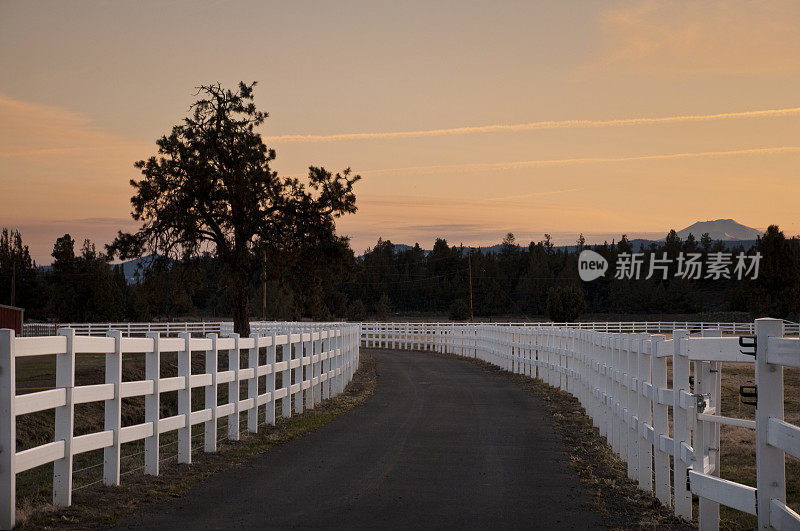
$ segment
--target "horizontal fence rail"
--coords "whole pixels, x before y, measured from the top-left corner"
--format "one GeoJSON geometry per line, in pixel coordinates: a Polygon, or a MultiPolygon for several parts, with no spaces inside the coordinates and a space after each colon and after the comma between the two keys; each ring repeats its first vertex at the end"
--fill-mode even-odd
{"type": "MultiPolygon", "coordinates": [[[[537,324],[361,323],[361,342],[364,347],[434,351],[483,360],[512,372],[537,378],[578,398],[596,427],[619,457],[627,463],[627,475],[682,517],[693,518],[692,494],[699,497],[698,522],[700,529],[718,529],[720,504],[757,516],[760,529],[800,529],[800,516],[786,505],[785,453],[800,458],[800,427],[787,423],[784,418],[783,367],[800,368],[800,339],[787,337],[782,320],[758,319],[747,328],[756,335],[748,337],[722,337],[723,332],[740,331],[739,324],[671,330],[672,338],[641,332],[611,332],[537,324]],[[756,486],[750,486],[720,479],[720,426],[724,423],[756,430],[756,486]],[[754,363],[757,400],[755,420],[726,417],[721,414],[721,365],[724,361],[754,363]],[[672,387],[668,386],[668,359],[672,361],[672,387]],[[700,337],[690,335],[690,331],[700,331],[700,337]]],[[[602,330],[607,323],[597,325],[602,330]]]]}
{"type": "MultiPolygon", "coordinates": [[[[545,322],[509,322],[481,323],[486,325],[512,327],[542,327],[563,328],[604,332],[626,333],[643,332],[656,334],[663,333],[670,333],[676,330],[685,330],[691,333],[701,333],[706,330],[718,330],[725,334],[740,335],[751,335],[755,333],[755,324],[751,322],[743,323],[737,322],[673,321],[626,321],[624,322],[579,322],[567,323],[545,322]]],[[[444,327],[458,325],[458,323],[446,322],[364,322],[362,326],[362,341],[376,334],[381,335],[381,328],[388,328],[398,331],[404,327],[444,327]]],[[[798,335],[800,331],[800,324],[784,320],[784,335],[798,335]]]]}
{"type": "Polygon", "coordinates": [[[358,324],[273,323],[253,332],[246,338],[233,333],[206,332],[206,337],[191,337],[201,329],[181,330],[178,337],[162,337],[163,330],[148,330],[145,337],[125,337],[120,329],[105,330],[105,338],[82,335],[74,328],[60,328],[57,335],[42,337],[15,337],[14,330],[0,329],[0,527],[10,530],[15,524],[16,474],[53,462],[53,503],[57,506],[71,506],[73,457],[82,453],[100,449],[104,451],[103,482],[108,485],[120,485],[120,445],[139,440],[144,440],[144,474],[159,474],[159,437],[177,430],[178,462],[191,463],[191,430],[193,425],[204,424],[204,451],[217,451],[217,421],[228,418],[228,439],[240,440],[240,414],[247,412],[246,430],[257,433],[261,410],[267,424],[275,424],[277,400],[281,400],[281,416],[288,417],[342,392],[358,367],[360,329],[358,324]],[[55,387],[23,395],[16,392],[16,363],[21,357],[56,356],[55,387]],[[16,421],[19,416],[45,410],[55,410],[54,441],[21,451],[16,451],[16,421]],[[75,358],[85,354],[105,354],[105,384],[75,385],[75,358]],[[75,436],[76,404],[104,402],[105,422],[103,431],[75,436]],[[144,424],[123,425],[121,415],[122,399],[144,396],[144,424]],[[122,358],[145,356],[145,380],[122,381],[122,358]],[[176,391],[178,395],[178,414],[167,418],[160,417],[160,394],[176,391]],[[178,377],[162,377],[161,356],[165,353],[177,353],[178,377]],[[205,372],[192,374],[192,358],[197,355],[205,356],[205,372]],[[192,392],[204,392],[205,408],[192,411],[192,392]],[[228,384],[228,399],[219,404],[218,386],[228,384]],[[227,356],[228,370],[218,370],[221,357],[227,356]],[[241,365],[242,354],[247,356],[246,368],[241,365]],[[276,388],[276,377],[279,373],[281,386],[276,388]]]}
{"type": "MultiPolygon", "coordinates": [[[[203,335],[210,333],[233,332],[233,323],[225,321],[211,322],[94,323],[23,323],[23,335],[28,337],[54,335],[59,328],[74,328],[77,335],[92,335],[101,336],[110,330],[120,330],[124,336],[144,336],[150,332],[159,332],[165,335],[176,335],[181,332],[203,335]]],[[[726,334],[755,334],[753,322],[658,321],[613,321],[611,322],[580,322],[566,323],[544,322],[521,322],[487,323],[499,326],[531,326],[565,328],[606,332],[629,332],[670,333],[674,330],[687,330],[691,333],[699,333],[705,330],[719,330],[726,334]]],[[[798,335],[800,331],[800,324],[784,320],[784,335],[798,335]]],[[[256,321],[251,323],[251,329],[267,329],[282,322],[256,321]]],[[[390,326],[405,324],[447,325],[449,323],[393,323],[363,323],[371,327],[383,325],[390,326]]],[[[300,325],[308,325],[311,323],[296,323],[300,325]]]]}
{"type": "MultiPolygon", "coordinates": [[[[209,333],[221,333],[223,328],[223,322],[144,322],[140,323],[65,323],[61,324],[51,323],[24,323],[22,335],[26,337],[34,337],[55,335],[60,328],[72,328],[77,335],[104,336],[108,331],[117,330],[127,337],[145,336],[149,333],[157,332],[163,335],[176,335],[183,332],[203,336],[209,333]]],[[[232,322],[228,331],[233,332],[232,322]]]]}

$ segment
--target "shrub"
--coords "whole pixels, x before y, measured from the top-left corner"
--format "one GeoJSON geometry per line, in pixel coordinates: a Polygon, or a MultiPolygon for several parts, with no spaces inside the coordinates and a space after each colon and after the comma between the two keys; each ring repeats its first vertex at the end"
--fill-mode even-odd
{"type": "Polygon", "coordinates": [[[366,309],[364,304],[361,299],[357,299],[351,303],[348,307],[347,312],[347,319],[350,321],[364,321],[366,313],[366,309]]]}
{"type": "Polygon", "coordinates": [[[583,292],[580,288],[573,285],[567,286],[557,286],[551,287],[548,291],[546,306],[549,318],[555,322],[575,322],[586,307],[585,297],[583,292]]]}
{"type": "Polygon", "coordinates": [[[376,316],[380,319],[386,319],[390,312],[390,299],[386,293],[382,293],[381,297],[380,297],[375,306],[375,312],[376,316]]]}
{"type": "Polygon", "coordinates": [[[449,311],[449,319],[453,321],[464,321],[470,319],[470,312],[468,303],[463,299],[456,299],[451,305],[449,311]]]}

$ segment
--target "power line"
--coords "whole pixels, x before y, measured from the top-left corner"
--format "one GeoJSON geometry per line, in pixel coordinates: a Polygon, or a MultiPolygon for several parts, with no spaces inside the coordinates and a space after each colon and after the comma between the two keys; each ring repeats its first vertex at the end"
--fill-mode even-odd
{"type": "Polygon", "coordinates": [[[462,270],[455,270],[448,273],[437,275],[414,278],[399,280],[389,280],[374,282],[362,282],[355,280],[344,282],[341,284],[354,285],[392,285],[427,281],[432,280],[441,279],[459,272],[465,272],[462,270]]]}
{"type": "Polygon", "coordinates": [[[423,260],[411,262],[399,262],[388,264],[365,264],[362,262],[356,261],[357,265],[364,268],[398,267],[409,265],[423,265],[434,262],[438,262],[444,260],[457,260],[464,257],[454,256],[444,256],[446,257],[430,258],[424,258],[423,260]]]}

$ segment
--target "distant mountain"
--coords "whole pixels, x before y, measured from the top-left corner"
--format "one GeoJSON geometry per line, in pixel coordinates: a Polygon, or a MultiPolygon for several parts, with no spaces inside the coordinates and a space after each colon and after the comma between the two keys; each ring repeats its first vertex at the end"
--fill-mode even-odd
{"type": "MultiPolygon", "coordinates": [[[[729,251],[737,247],[742,247],[747,250],[753,247],[756,243],[757,238],[763,235],[762,231],[743,225],[732,219],[719,219],[695,223],[677,232],[681,240],[685,240],[691,232],[697,241],[707,232],[712,240],[722,242],[725,249],[729,251]]],[[[633,250],[647,250],[651,244],[663,244],[665,237],[659,240],[635,239],[629,240],[633,250]]],[[[496,244],[491,246],[475,247],[464,246],[463,250],[465,253],[472,249],[480,249],[483,253],[495,254],[501,251],[503,244],[496,244]]],[[[395,244],[395,253],[410,250],[412,246],[401,244],[395,244]]],[[[574,252],[577,247],[573,245],[557,245],[553,248],[574,252]]],[[[423,250],[426,256],[431,250],[423,250]]]]}
{"type": "Polygon", "coordinates": [[[688,227],[677,232],[678,236],[684,241],[691,232],[698,241],[703,234],[708,233],[712,240],[725,241],[748,241],[755,240],[762,235],[761,231],[746,226],[739,223],[732,219],[719,219],[701,222],[697,222],[688,227]]]}
{"type": "Polygon", "coordinates": [[[154,255],[149,255],[144,257],[127,261],[122,263],[123,274],[125,277],[127,284],[135,284],[141,282],[145,273],[155,259],[154,255]]]}
{"type": "MultiPolygon", "coordinates": [[[[394,244],[394,249],[395,253],[399,253],[411,250],[413,249],[413,246],[408,245],[404,244],[394,244]]],[[[426,254],[430,251],[424,251],[426,254]]]]}
{"type": "MultiPolygon", "coordinates": [[[[123,262],[118,264],[111,264],[111,267],[122,266],[122,270],[127,284],[137,284],[141,281],[145,273],[152,263],[154,259],[154,255],[148,255],[148,256],[123,262]]],[[[45,265],[43,266],[39,266],[39,270],[45,273],[49,273],[53,270],[52,265],[45,265]]]]}

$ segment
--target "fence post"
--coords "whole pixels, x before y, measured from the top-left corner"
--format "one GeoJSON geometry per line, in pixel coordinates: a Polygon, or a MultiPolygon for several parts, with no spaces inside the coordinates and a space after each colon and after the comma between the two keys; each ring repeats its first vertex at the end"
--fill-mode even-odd
{"type": "Polygon", "coordinates": [[[153,340],[152,352],[146,353],[145,379],[153,381],[153,393],[145,396],[145,422],[152,423],[153,434],[145,439],[145,456],[144,473],[155,476],[159,475],[159,447],[160,439],[159,428],[160,406],[160,332],[148,332],[147,337],[153,340]]]}
{"type": "Polygon", "coordinates": [[[627,373],[625,385],[627,393],[626,412],[625,418],[627,422],[627,437],[628,453],[627,457],[628,469],[628,476],[633,480],[638,480],[639,474],[638,415],[639,396],[637,391],[638,383],[638,359],[641,342],[638,334],[630,333],[626,335],[627,352],[626,356],[627,366],[627,373]]]}
{"type": "Polygon", "coordinates": [[[343,360],[345,365],[345,377],[342,386],[343,391],[351,379],[353,354],[351,346],[351,332],[345,328],[342,333],[344,354],[343,360]]]}
{"type": "MultiPolygon", "coordinates": [[[[694,434],[694,451],[698,472],[705,473],[705,456],[708,455],[711,466],[715,464],[714,456],[719,456],[720,444],[718,436],[720,424],[698,420],[694,434]]],[[[720,377],[720,362],[696,361],[694,370],[695,382],[695,392],[702,394],[708,394],[711,398],[708,406],[715,409],[715,414],[720,415],[720,395],[717,389],[720,377]]],[[[698,527],[702,530],[714,530],[719,528],[719,503],[703,497],[699,497],[698,504],[698,527]]],[[[722,337],[721,329],[706,328],[702,326],[701,337],[722,337]]],[[[710,475],[719,476],[719,466],[715,466],[710,475]]]]}
{"type": "Polygon", "coordinates": [[[555,368],[554,375],[556,379],[557,387],[561,390],[565,390],[564,381],[565,375],[562,370],[564,365],[563,361],[563,357],[566,341],[566,328],[560,328],[557,333],[557,342],[555,352],[555,368]]]}
{"type": "Polygon", "coordinates": [[[104,484],[116,486],[120,485],[120,445],[122,360],[121,342],[122,334],[121,330],[109,330],[106,335],[114,339],[114,352],[105,354],[105,383],[114,385],[113,398],[106,400],[104,406],[105,410],[104,429],[112,431],[113,441],[111,446],[104,448],[104,465],[103,480],[104,484]]]}
{"type": "MultiPolygon", "coordinates": [[[[325,374],[325,380],[322,384],[322,398],[327,399],[331,397],[330,386],[330,377],[331,361],[330,354],[331,338],[330,338],[332,329],[330,328],[325,329],[326,337],[322,344],[322,353],[325,355],[326,359],[321,362],[321,375],[325,374]]],[[[360,336],[359,338],[359,344],[360,342],[360,336]]]]}
{"type": "Polygon", "coordinates": [[[4,529],[12,529],[15,524],[16,492],[16,467],[15,463],[16,449],[16,413],[15,408],[16,380],[14,342],[15,338],[14,330],[6,329],[0,329],[0,420],[0,475],[0,498],[2,505],[0,509],[0,526],[4,529]]]}
{"type": "Polygon", "coordinates": [[[624,462],[627,458],[627,450],[626,441],[623,437],[625,434],[624,410],[626,397],[623,384],[625,371],[623,361],[623,354],[624,342],[622,333],[616,331],[613,336],[613,371],[615,376],[614,383],[614,438],[616,445],[616,452],[624,462]]]}
{"type": "Polygon", "coordinates": [[[294,369],[292,383],[294,385],[300,384],[300,388],[294,395],[294,412],[298,414],[303,413],[303,393],[302,389],[303,373],[304,368],[302,362],[304,347],[302,339],[302,330],[300,327],[297,331],[299,338],[297,343],[292,345],[292,358],[297,360],[301,363],[294,369]]]}
{"type": "Polygon", "coordinates": [[[259,394],[258,392],[259,382],[259,354],[260,350],[259,341],[260,334],[252,331],[249,337],[253,340],[253,345],[248,352],[248,368],[253,369],[253,375],[247,380],[248,398],[253,401],[251,407],[248,411],[247,424],[248,433],[257,433],[258,427],[259,406],[258,401],[259,394]]]}
{"type": "Polygon", "coordinates": [[[338,353],[339,351],[338,360],[339,370],[340,374],[337,379],[338,381],[338,392],[341,393],[346,385],[347,362],[346,355],[347,351],[346,336],[345,328],[339,330],[338,341],[338,353]]]}
{"type": "Polygon", "coordinates": [[[645,394],[647,386],[652,390],[651,379],[652,348],[653,344],[649,339],[649,334],[640,334],[638,361],[638,402],[639,454],[638,473],[639,487],[649,492],[653,491],[652,478],[652,469],[653,447],[647,437],[648,433],[648,427],[652,427],[652,402],[645,394]]]}
{"type": "Polygon", "coordinates": [[[211,340],[211,348],[206,351],[206,373],[211,375],[211,383],[205,387],[205,408],[210,410],[211,418],[204,425],[204,452],[216,452],[217,446],[217,388],[218,356],[217,333],[207,333],[205,336],[211,340]]]}
{"type": "Polygon", "coordinates": [[[266,387],[265,391],[269,396],[269,400],[266,405],[265,417],[265,421],[268,425],[275,426],[276,403],[275,394],[275,372],[276,352],[277,348],[276,341],[277,336],[275,330],[271,334],[271,345],[266,348],[266,364],[270,367],[270,371],[266,376],[266,387]]]}
{"type": "MultiPolygon", "coordinates": [[[[314,392],[313,379],[314,369],[313,356],[314,352],[313,329],[309,327],[308,331],[309,337],[309,342],[303,342],[303,351],[302,364],[300,368],[301,382],[301,388],[304,386],[306,379],[309,383],[309,387],[305,391],[305,410],[313,409],[314,405],[314,392]],[[305,364],[306,360],[310,363],[305,364]]],[[[301,389],[300,396],[303,396],[303,391],[301,389]]]]}
{"type": "Polygon", "coordinates": [[[328,361],[329,383],[329,396],[336,396],[338,392],[335,373],[337,366],[336,356],[335,356],[337,345],[336,335],[341,328],[334,328],[329,331],[329,337],[327,351],[328,349],[328,361]]]}
{"type": "Polygon", "coordinates": [[[233,339],[234,343],[233,348],[228,350],[228,369],[233,372],[234,380],[228,383],[228,403],[233,404],[234,408],[233,412],[228,417],[228,440],[239,441],[240,393],[240,377],[239,370],[241,366],[240,359],[240,347],[239,349],[240,336],[237,332],[227,336],[233,339]]]}
{"type": "Polygon", "coordinates": [[[73,398],[75,359],[74,342],[75,330],[70,328],[58,330],[58,335],[66,337],[66,353],[57,355],[56,368],[56,387],[65,388],[66,400],[65,405],[55,409],[55,441],[64,440],[64,457],[55,461],[53,468],[53,505],[65,507],[71,505],[72,477],[72,442],[74,430],[74,405],[73,398]]]}
{"type": "Polygon", "coordinates": [[[285,369],[282,373],[282,388],[286,388],[287,394],[282,399],[282,418],[290,418],[292,413],[291,394],[291,378],[292,374],[291,365],[292,354],[291,335],[291,329],[285,327],[284,332],[286,336],[286,343],[282,345],[282,362],[285,362],[285,369]]]}
{"type": "Polygon", "coordinates": [[[360,360],[360,347],[358,339],[360,335],[360,330],[350,326],[351,343],[351,347],[353,352],[353,357],[354,361],[353,370],[351,374],[351,382],[354,374],[359,368],[360,360]]]}
{"type": "MultiPolygon", "coordinates": [[[[315,384],[312,378],[313,404],[319,404],[322,400],[322,384],[321,379],[323,367],[322,355],[323,349],[322,329],[317,329],[318,338],[315,343],[312,335],[312,349],[313,355],[316,359],[312,358],[312,366],[313,368],[312,377],[317,379],[315,384]]],[[[356,338],[356,341],[360,341],[360,338],[356,338]]]]}
{"type": "Polygon", "coordinates": [[[783,369],[782,365],[774,365],[767,362],[768,342],[769,337],[783,337],[783,320],[763,318],[755,321],[757,349],[755,364],[755,377],[758,394],[756,412],[756,457],[757,479],[757,512],[759,529],[766,529],[770,527],[770,507],[772,499],[785,503],[786,499],[785,464],[785,454],[783,450],[768,443],[769,422],[771,417],[783,420],[784,412],[783,369]]]}
{"type": "Polygon", "coordinates": [[[663,354],[665,335],[655,335],[651,341],[653,401],[654,457],[655,493],[657,498],[668,508],[672,502],[670,480],[671,474],[669,460],[669,454],[661,449],[660,435],[669,435],[668,412],[668,405],[661,403],[661,390],[667,390],[667,358],[663,354]]]}
{"type": "Polygon", "coordinates": [[[192,392],[191,385],[191,333],[187,331],[179,333],[178,337],[184,341],[184,348],[177,353],[178,359],[178,375],[184,379],[184,388],[178,391],[178,414],[183,415],[185,424],[183,428],[179,428],[178,433],[178,463],[191,464],[191,443],[192,439],[191,406],[191,396],[192,392]]]}
{"type": "Polygon", "coordinates": [[[608,444],[612,447],[612,451],[616,451],[615,416],[615,404],[616,398],[615,391],[614,341],[613,334],[606,332],[602,332],[601,342],[601,346],[603,350],[605,382],[606,424],[606,437],[608,444]]]}
{"type": "Polygon", "coordinates": [[[538,366],[539,356],[538,348],[540,333],[540,328],[538,327],[533,329],[531,333],[531,356],[530,354],[531,362],[531,370],[530,374],[532,378],[541,378],[540,370],[538,366]]]}
{"type": "Polygon", "coordinates": [[[689,466],[684,462],[681,456],[682,442],[691,447],[692,442],[689,427],[689,411],[681,406],[681,393],[691,393],[689,378],[690,374],[690,364],[686,351],[689,334],[688,330],[674,330],[673,335],[673,395],[674,399],[673,408],[673,444],[674,492],[675,514],[686,519],[692,519],[692,496],[687,484],[689,466]]]}
{"type": "Polygon", "coordinates": [[[337,369],[339,374],[336,378],[336,395],[340,394],[343,390],[345,386],[344,378],[345,380],[344,339],[344,329],[338,329],[336,338],[337,352],[337,369]]]}
{"type": "Polygon", "coordinates": [[[543,353],[544,355],[544,382],[552,386],[553,384],[551,373],[551,368],[552,354],[551,354],[553,342],[553,328],[549,327],[544,333],[543,353]]]}

